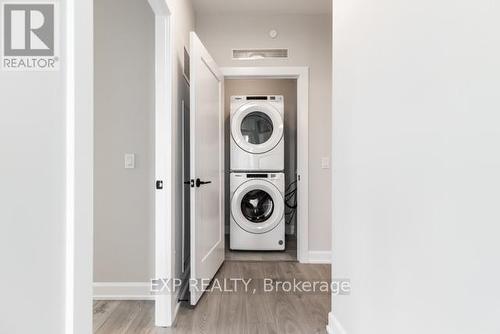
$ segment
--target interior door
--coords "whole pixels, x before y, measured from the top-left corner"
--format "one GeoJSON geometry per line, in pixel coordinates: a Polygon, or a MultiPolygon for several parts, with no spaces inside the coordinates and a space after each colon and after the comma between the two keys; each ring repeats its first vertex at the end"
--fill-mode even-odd
{"type": "Polygon", "coordinates": [[[191,211],[190,215],[191,271],[190,298],[191,305],[196,305],[203,293],[203,289],[214,276],[224,261],[224,235],[223,206],[224,182],[223,101],[223,77],[218,67],[195,33],[191,31],[190,38],[190,176],[191,188],[190,199],[191,211]]]}

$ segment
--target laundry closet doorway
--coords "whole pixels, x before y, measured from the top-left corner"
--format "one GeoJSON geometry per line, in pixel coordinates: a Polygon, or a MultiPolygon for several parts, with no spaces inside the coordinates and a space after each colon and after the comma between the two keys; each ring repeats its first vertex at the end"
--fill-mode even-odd
{"type": "MultiPolygon", "coordinates": [[[[285,110],[284,115],[285,163],[285,188],[284,197],[289,200],[285,206],[285,230],[286,234],[285,251],[282,255],[270,255],[269,260],[297,260],[303,263],[308,263],[308,136],[308,67],[221,67],[225,81],[225,164],[226,168],[225,187],[225,216],[226,232],[228,234],[231,214],[231,196],[229,184],[230,173],[230,151],[228,147],[231,135],[229,115],[229,107],[231,95],[276,95],[284,97],[285,110]]],[[[228,251],[228,246],[226,243],[226,260],[238,260],[242,259],[237,253],[228,251]]],[[[266,254],[261,254],[259,258],[266,259],[266,254]]],[[[229,241],[227,235],[225,241],[229,241]]]]}
{"type": "MultiPolygon", "coordinates": [[[[226,168],[225,179],[225,208],[226,260],[249,261],[297,261],[296,233],[297,181],[296,141],[297,127],[297,79],[226,79],[224,83],[225,153],[225,164],[226,168]],[[238,188],[238,193],[232,194],[236,186],[235,177],[246,174],[240,172],[246,160],[239,156],[247,151],[233,152],[231,143],[236,137],[239,143],[238,148],[256,151],[256,145],[247,144],[244,135],[239,129],[243,129],[251,141],[259,140],[258,155],[265,165],[275,170],[277,162],[274,158],[277,154],[265,152],[280,152],[282,168],[276,173],[269,173],[266,167],[260,166],[262,177],[275,177],[266,181],[274,185],[269,193],[263,190],[251,190],[252,185],[257,186],[259,177],[241,179],[243,183],[238,188]],[[235,224],[242,224],[246,222],[249,226],[245,230],[249,231],[262,228],[265,222],[277,227],[255,245],[253,249],[245,251],[238,250],[237,246],[240,239],[245,236],[245,232],[237,229],[235,224]],[[283,117],[272,108],[268,110],[265,106],[274,105],[282,109],[283,117]],[[270,103],[259,100],[244,101],[245,96],[256,99],[271,98],[270,103]],[[252,104],[257,106],[246,116],[243,108],[251,108],[252,104]],[[274,250],[258,251],[257,246],[275,248],[274,250]],[[238,110],[239,117],[230,117],[233,110],[238,110]],[[241,108],[236,108],[234,101],[241,101],[241,108]],[[281,246],[277,244],[275,239],[284,241],[281,246]],[[245,217],[245,212],[240,209],[244,205],[247,211],[245,217]],[[264,217],[264,207],[269,215],[264,217]],[[274,201],[271,197],[278,197],[279,201],[274,201]],[[282,182],[284,189],[278,189],[282,182]],[[281,144],[283,151],[276,146],[281,144]],[[260,134],[254,133],[256,129],[260,134]],[[285,234],[284,240],[281,234],[285,234]]],[[[247,238],[243,242],[252,246],[252,241],[247,238]]]]}
{"type": "MultiPolygon", "coordinates": [[[[224,80],[224,85],[228,84],[228,89],[224,88],[224,107],[222,111],[225,125],[222,130],[224,138],[224,170],[225,174],[223,192],[224,203],[223,207],[224,229],[226,233],[225,247],[226,251],[225,260],[234,259],[227,253],[229,241],[228,237],[231,211],[229,182],[230,172],[230,150],[229,146],[230,128],[228,107],[231,92],[242,91],[237,86],[246,85],[243,83],[266,83],[260,87],[248,92],[248,95],[262,95],[267,87],[271,88],[275,83],[283,89],[270,91],[266,94],[286,95],[286,99],[292,97],[292,101],[285,102],[285,109],[293,108],[293,119],[286,120],[286,126],[292,126],[292,132],[285,130],[285,140],[290,143],[289,147],[293,150],[285,153],[285,168],[286,172],[285,190],[294,189],[290,185],[296,187],[295,197],[289,203],[296,206],[294,210],[285,209],[289,214],[284,218],[291,223],[286,224],[286,234],[293,235],[291,248],[295,248],[293,255],[285,254],[281,257],[269,258],[276,260],[284,259],[293,260],[303,263],[309,263],[308,227],[309,223],[308,212],[309,205],[308,200],[308,121],[309,71],[308,67],[220,67],[224,80]]],[[[182,249],[192,248],[196,243],[190,230],[193,226],[189,214],[192,208],[188,198],[191,191],[187,182],[194,178],[189,176],[189,152],[190,120],[184,118],[184,153],[183,164],[185,188],[184,196],[184,218],[182,238],[182,249]]],[[[184,268],[189,268],[193,257],[188,251],[184,251],[181,262],[184,268]]],[[[192,114],[191,106],[183,103],[184,115],[192,114]]],[[[187,272],[183,279],[193,278],[192,273],[187,272]]],[[[190,55],[186,54],[185,64],[190,63],[190,55]]],[[[187,84],[193,84],[193,80],[187,79],[187,84]]],[[[193,100],[193,97],[186,97],[185,101],[193,100]]],[[[185,77],[190,77],[188,72],[185,77]]]]}

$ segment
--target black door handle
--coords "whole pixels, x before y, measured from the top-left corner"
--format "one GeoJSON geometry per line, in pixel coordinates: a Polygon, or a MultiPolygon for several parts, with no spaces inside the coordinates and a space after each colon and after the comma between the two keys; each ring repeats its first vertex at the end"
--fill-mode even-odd
{"type": "Polygon", "coordinates": [[[198,177],[196,180],[196,187],[200,187],[202,185],[211,183],[211,181],[201,181],[198,177]]]}

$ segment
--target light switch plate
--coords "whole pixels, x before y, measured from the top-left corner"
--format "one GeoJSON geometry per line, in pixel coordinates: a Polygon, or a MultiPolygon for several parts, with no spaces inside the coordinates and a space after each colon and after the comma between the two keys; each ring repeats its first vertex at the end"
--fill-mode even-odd
{"type": "Polygon", "coordinates": [[[131,169],[135,168],[135,154],[131,153],[126,153],[124,156],[124,165],[125,169],[131,169]]]}
{"type": "Polygon", "coordinates": [[[329,169],[330,167],[330,162],[328,157],[322,157],[321,162],[321,168],[324,169],[329,169]]]}

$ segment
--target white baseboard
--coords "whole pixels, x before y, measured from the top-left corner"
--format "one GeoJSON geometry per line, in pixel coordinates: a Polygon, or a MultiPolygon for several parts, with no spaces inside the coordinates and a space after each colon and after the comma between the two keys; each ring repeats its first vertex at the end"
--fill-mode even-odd
{"type": "Polygon", "coordinates": [[[335,317],[332,312],[329,312],[328,317],[328,324],[326,328],[327,333],[330,334],[347,334],[346,330],[343,328],[339,321],[335,317]]]}
{"type": "Polygon", "coordinates": [[[331,256],[331,251],[309,251],[308,256],[308,263],[326,264],[330,264],[332,255],[331,256]]]}
{"type": "Polygon", "coordinates": [[[154,300],[155,296],[150,293],[151,286],[151,282],[93,282],[93,299],[96,300],[154,300]]]}
{"type": "Polygon", "coordinates": [[[329,312],[328,315],[328,323],[326,327],[326,330],[328,334],[334,334],[333,323],[333,317],[332,312],[329,312]]]}

